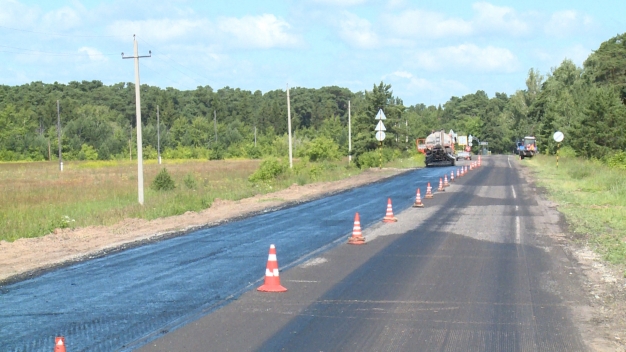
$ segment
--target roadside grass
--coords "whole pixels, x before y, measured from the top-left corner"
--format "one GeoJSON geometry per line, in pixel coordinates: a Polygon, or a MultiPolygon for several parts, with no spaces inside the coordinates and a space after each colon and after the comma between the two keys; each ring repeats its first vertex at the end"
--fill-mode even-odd
{"type": "Polygon", "coordinates": [[[384,166],[390,168],[416,168],[425,166],[425,158],[424,154],[420,153],[410,154],[405,152],[401,157],[391,161],[387,162],[384,166]]]}
{"type": "Polygon", "coordinates": [[[64,172],[59,172],[57,162],[30,162],[0,163],[0,224],[4,225],[0,234],[0,240],[12,241],[22,238],[40,237],[60,228],[71,228],[98,225],[111,225],[127,218],[138,218],[149,219],[182,214],[188,211],[199,211],[210,207],[214,199],[237,200],[260,194],[265,194],[286,188],[295,183],[302,185],[314,182],[334,181],[359,174],[363,171],[348,164],[347,158],[334,162],[312,163],[305,160],[295,160],[293,169],[289,169],[272,181],[259,183],[250,182],[248,178],[259,166],[260,160],[164,160],[162,166],[148,159],[144,164],[144,206],[139,205],[137,199],[137,161],[69,161],[64,163],[64,172]],[[162,168],[166,168],[176,184],[176,189],[169,191],[156,191],[150,188],[150,184],[162,168]]]}
{"type": "Polygon", "coordinates": [[[565,216],[570,227],[577,236],[577,240],[587,242],[606,260],[614,264],[626,265],[626,170],[609,167],[599,161],[587,160],[571,157],[561,157],[557,169],[555,157],[539,155],[530,160],[526,159],[520,162],[531,167],[537,174],[537,183],[548,190],[550,198],[558,204],[558,208],[565,216]]]}

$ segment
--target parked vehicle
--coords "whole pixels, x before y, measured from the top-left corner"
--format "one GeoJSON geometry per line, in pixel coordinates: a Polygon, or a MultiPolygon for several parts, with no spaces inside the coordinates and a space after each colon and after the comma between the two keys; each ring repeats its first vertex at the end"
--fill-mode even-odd
{"type": "Polygon", "coordinates": [[[537,150],[536,143],[536,138],[533,136],[526,136],[522,140],[517,142],[516,154],[520,155],[520,159],[528,158],[532,158],[536,154],[537,150]]]}

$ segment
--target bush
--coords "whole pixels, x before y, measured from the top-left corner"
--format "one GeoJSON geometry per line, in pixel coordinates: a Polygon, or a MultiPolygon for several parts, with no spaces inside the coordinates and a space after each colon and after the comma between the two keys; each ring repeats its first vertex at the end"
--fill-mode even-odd
{"type": "Polygon", "coordinates": [[[362,154],[357,157],[356,162],[357,166],[361,168],[361,169],[373,167],[379,167],[381,163],[381,154],[382,156],[382,165],[392,160],[396,157],[400,155],[400,152],[387,148],[382,148],[381,152],[378,149],[366,152],[362,154]]]}
{"type": "Polygon", "coordinates": [[[270,158],[262,161],[258,169],[249,177],[249,181],[253,182],[264,181],[269,181],[276,178],[276,177],[284,172],[287,168],[287,166],[279,160],[274,158],[270,158]]]}
{"type": "Polygon", "coordinates": [[[332,139],[322,136],[321,136],[314,139],[310,144],[307,155],[310,161],[338,160],[340,156],[339,151],[339,146],[332,139]]]}
{"type": "Polygon", "coordinates": [[[164,167],[157,175],[150,186],[153,190],[158,191],[167,191],[172,190],[176,187],[174,182],[170,175],[164,167]]]}
{"type": "Polygon", "coordinates": [[[186,174],[183,180],[184,185],[189,189],[195,190],[197,188],[197,184],[196,180],[192,174],[188,173],[189,174],[186,174]]]}
{"type": "Polygon", "coordinates": [[[98,160],[98,154],[96,150],[91,146],[87,144],[82,144],[81,149],[79,153],[77,158],[80,160],[90,160],[90,161],[94,160],[98,160]]]}
{"type": "Polygon", "coordinates": [[[565,146],[561,147],[558,153],[560,157],[576,157],[576,153],[574,149],[570,146],[565,146]]]}
{"type": "Polygon", "coordinates": [[[626,152],[622,151],[619,152],[614,154],[613,155],[606,158],[606,162],[608,166],[615,168],[626,169],[626,152]]]}

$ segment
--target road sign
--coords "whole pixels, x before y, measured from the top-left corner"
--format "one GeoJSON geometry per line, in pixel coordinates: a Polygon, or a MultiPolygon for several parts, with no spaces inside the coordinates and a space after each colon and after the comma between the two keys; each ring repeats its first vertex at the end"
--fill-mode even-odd
{"type": "Polygon", "coordinates": [[[386,131],[386,129],[382,121],[383,120],[379,120],[379,121],[375,129],[375,131],[386,131]]]}
{"type": "Polygon", "coordinates": [[[469,141],[468,146],[472,147],[470,146],[473,146],[472,142],[470,142],[469,141]]]}
{"type": "Polygon", "coordinates": [[[558,143],[562,142],[564,138],[564,134],[562,132],[558,131],[554,133],[553,138],[557,143],[558,143]]]}
{"type": "Polygon", "coordinates": [[[380,142],[382,142],[385,138],[385,132],[381,131],[377,131],[376,134],[376,139],[380,142]]]}
{"type": "Polygon", "coordinates": [[[467,136],[458,136],[457,139],[457,144],[462,145],[467,145],[467,136]]]}
{"type": "Polygon", "coordinates": [[[488,145],[488,142],[480,142],[480,145],[484,146],[488,145]]]}
{"type": "MultiPolygon", "coordinates": [[[[473,136],[469,135],[468,140],[469,143],[472,143],[473,139],[473,136]]],[[[471,144],[470,145],[471,147],[471,144]]]]}
{"type": "Polygon", "coordinates": [[[386,117],[382,109],[379,109],[378,114],[377,112],[376,119],[379,120],[385,120],[386,118],[386,117]]]}

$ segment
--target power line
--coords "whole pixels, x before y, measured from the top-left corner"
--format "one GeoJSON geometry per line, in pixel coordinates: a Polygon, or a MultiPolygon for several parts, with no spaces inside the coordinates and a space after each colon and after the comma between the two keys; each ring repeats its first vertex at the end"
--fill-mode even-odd
{"type": "Polygon", "coordinates": [[[127,37],[127,35],[110,35],[106,36],[102,35],[86,35],[64,34],[58,33],[42,32],[29,30],[13,28],[0,25],[0,28],[8,29],[10,30],[29,33],[49,35],[55,36],[70,37],[95,38],[111,38],[116,37],[120,38],[127,37]]]}
{"type": "MultiPolygon", "coordinates": [[[[32,53],[37,55],[42,54],[58,56],[72,56],[83,55],[88,56],[88,54],[67,53],[51,52],[42,51],[30,49],[15,47],[0,45],[0,47],[5,48],[32,52],[32,53]]],[[[119,55],[119,53],[100,53],[97,55],[110,56],[115,55],[119,55]]],[[[28,53],[19,52],[11,51],[0,51],[1,52],[13,53],[20,54],[28,55],[28,53]]]]}

